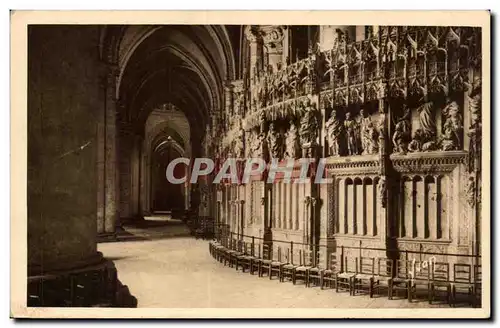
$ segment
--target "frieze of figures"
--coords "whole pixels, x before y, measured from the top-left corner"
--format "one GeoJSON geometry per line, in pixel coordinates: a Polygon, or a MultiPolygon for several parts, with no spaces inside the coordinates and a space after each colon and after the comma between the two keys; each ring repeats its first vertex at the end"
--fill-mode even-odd
{"type": "Polygon", "coordinates": [[[463,91],[467,88],[468,80],[467,70],[479,65],[481,46],[479,29],[467,27],[381,27],[379,33],[362,41],[350,42],[340,35],[332,49],[320,52],[318,46],[308,57],[287,65],[285,62],[278,71],[268,65],[251,81],[252,109],[257,110],[320,90],[331,90],[336,98],[345,98],[348,103],[362,102],[366,99],[385,97],[385,93],[378,90],[381,85],[386,85],[388,95],[395,97],[406,97],[413,94],[423,95],[426,91],[433,92],[442,90],[463,91]],[[341,93],[334,90],[345,88],[341,93]]]}

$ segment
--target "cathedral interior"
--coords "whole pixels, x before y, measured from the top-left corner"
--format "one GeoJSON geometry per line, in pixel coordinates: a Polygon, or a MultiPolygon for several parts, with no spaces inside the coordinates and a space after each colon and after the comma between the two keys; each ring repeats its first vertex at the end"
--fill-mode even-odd
{"type": "MultiPolygon", "coordinates": [[[[100,242],[116,239],[126,223],[140,222],[157,213],[170,213],[204,233],[211,232],[220,247],[237,248],[254,256],[269,252],[289,262],[326,268],[339,258],[345,269],[365,258],[407,259],[412,253],[421,259],[433,255],[438,263],[448,263],[450,280],[458,277],[457,265],[469,266],[475,273],[480,261],[481,193],[481,28],[470,27],[369,26],[179,25],[29,25],[28,32],[28,306],[129,306],[117,296],[125,286],[119,284],[120,270],[97,249],[100,242]],[[299,158],[325,159],[324,176],[332,179],[330,184],[316,184],[312,179],[316,173],[310,170],[308,183],[265,182],[266,172],[245,183],[212,183],[215,173],[195,183],[173,184],[166,180],[165,169],[172,160],[180,157],[191,159],[206,157],[218,162],[233,158],[242,163],[248,158],[296,162],[292,172],[300,171],[299,158]]],[[[173,175],[183,177],[192,167],[177,165],[173,175]]]]}

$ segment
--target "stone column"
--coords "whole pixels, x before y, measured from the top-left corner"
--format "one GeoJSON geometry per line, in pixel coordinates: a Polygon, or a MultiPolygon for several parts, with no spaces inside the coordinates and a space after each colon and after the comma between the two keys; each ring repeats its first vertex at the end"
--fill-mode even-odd
{"type": "Polygon", "coordinates": [[[262,39],[261,34],[258,27],[252,26],[248,26],[245,31],[245,35],[250,45],[250,80],[254,81],[257,76],[258,72],[262,70],[261,56],[262,48],[262,39]]]}
{"type": "Polygon", "coordinates": [[[102,124],[98,125],[99,147],[103,147],[98,152],[99,157],[98,162],[99,175],[98,186],[98,202],[99,208],[97,212],[99,224],[98,233],[106,235],[115,233],[118,223],[118,186],[117,182],[118,178],[117,151],[117,135],[116,112],[117,108],[116,104],[115,93],[117,71],[117,67],[109,65],[107,69],[105,93],[104,98],[104,112],[102,124]]]}
{"type": "Polygon", "coordinates": [[[97,303],[112,302],[114,297],[106,285],[116,289],[116,271],[112,263],[105,261],[97,250],[96,236],[97,226],[97,156],[98,152],[97,127],[98,113],[103,107],[103,98],[98,86],[101,73],[100,63],[96,49],[99,32],[98,26],[77,26],[69,25],[53,26],[28,26],[28,174],[27,178],[28,236],[28,306],[90,306],[97,303]],[[73,282],[80,284],[87,292],[76,296],[66,290],[76,290],[73,282]],[[96,285],[82,277],[89,274],[98,277],[96,285]],[[65,68],[71,62],[71,69],[65,68]]]}

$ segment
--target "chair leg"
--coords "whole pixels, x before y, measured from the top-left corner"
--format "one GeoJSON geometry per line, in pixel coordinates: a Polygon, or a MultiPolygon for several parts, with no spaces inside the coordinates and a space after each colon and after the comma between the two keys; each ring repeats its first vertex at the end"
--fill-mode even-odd
{"type": "Polygon", "coordinates": [[[369,297],[372,298],[373,298],[373,289],[374,279],[372,278],[370,278],[369,285],[369,297]]]}

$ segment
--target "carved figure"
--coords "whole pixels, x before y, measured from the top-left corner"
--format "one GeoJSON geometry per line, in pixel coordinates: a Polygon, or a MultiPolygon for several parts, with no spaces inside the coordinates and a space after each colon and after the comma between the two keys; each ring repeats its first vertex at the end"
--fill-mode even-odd
{"type": "Polygon", "coordinates": [[[286,140],[286,152],[285,156],[289,158],[295,159],[297,158],[299,153],[297,149],[298,149],[299,139],[298,141],[297,129],[294,121],[292,119],[290,122],[290,128],[287,133],[286,140]]]}
{"type": "Polygon", "coordinates": [[[462,119],[458,105],[455,101],[451,101],[443,110],[443,112],[446,117],[446,120],[443,127],[443,136],[441,142],[441,146],[442,150],[456,150],[461,148],[461,137],[463,130],[462,119]]]}
{"type": "Polygon", "coordinates": [[[382,207],[386,208],[387,198],[387,188],[386,177],[382,175],[378,183],[378,187],[379,195],[382,207]]]}
{"type": "Polygon", "coordinates": [[[467,184],[467,188],[466,195],[467,201],[472,208],[475,205],[476,201],[476,187],[474,174],[470,174],[468,178],[467,184]]]}
{"type": "Polygon", "coordinates": [[[274,123],[271,123],[270,126],[268,136],[269,148],[270,154],[272,158],[282,159],[283,155],[284,145],[282,132],[278,131],[274,123]]]}
{"type": "Polygon", "coordinates": [[[333,110],[331,114],[330,118],[326,123],[327,135],[331,153],[329,154],[332,156],[339,156],[341,152],[340,145],[342,134],[344,131],[344,127],[339,119],[338,119],[336,110],[333,110]]]}
{"type": "Polygon", "coordinates": [[[469,108],[471,120],[471,128],[478,127],[481,123],[481,109],[482,105],[481,92],[482,88],[481,87],[481,78],[475,78],[469,98],[469,108]]]}
{"type": "Polygon", "coordinates": [[[397,123],[395,127],[395,131],[392,139],[394,147],[394,152],[397,153],[405,154],[407,152],[408,148],[408,143],[409,131],[406,130],[406,126],[405,121],[401,121],[397,123]]]}
{"type": "Polygon", "coordinates": [[[245,149],[244,144],[244,137],[245,133],[243,128],[242,125],[242,121],[240,120],[237,128],[235,137],[234,142],[234,148],[235,156],[238,158],[243,158],[244,156],[245,149]]]}
{"type": "Polygon", "coordinates": [[[361,146],[363,150],[363,154],[375,154],[378,150],[378,135],[370,116],[365,116],[365,112],[362,108],[360,111],[360,117],[361,117],[359,125],[360,126],[360,130],[361,146]]]}
{"type": "Polygon", "coordinates": [[[436,126],[435,119],[433,113],[433,107],[434,105],[432,101],[428,101],[422,105],[418,108],[420,125],[420,128],[425,136],[426,141],[428,142],[434,139],[436,135],[436,126]]]}
{"type": "Polygon", "coordinates": [[[357,143],[357,125],[355,121],[351,117],[350,113],[348,111],[345,118],[344,125],[346,131],[348,154],[351,155],[356,155],[358,154],[357,143]]]}
{"type": "Polygon", "coordinates": [[[300,121],[300,128],[299,132],[301,145],[303,146],[315,144],[318,134],[319,125],[318,121],[317,114],[311,103],[310,99],[307,99],[303,105],[303,115],[300,121]]]}

